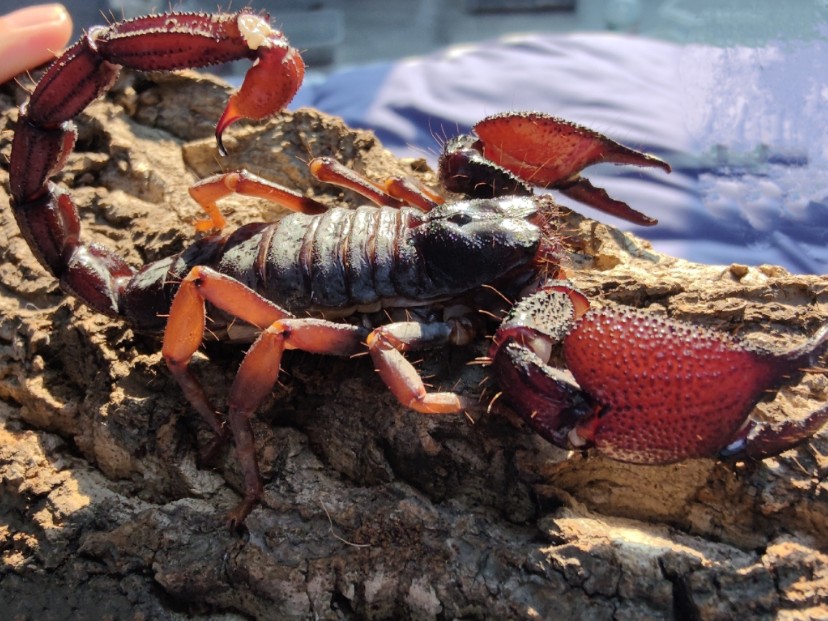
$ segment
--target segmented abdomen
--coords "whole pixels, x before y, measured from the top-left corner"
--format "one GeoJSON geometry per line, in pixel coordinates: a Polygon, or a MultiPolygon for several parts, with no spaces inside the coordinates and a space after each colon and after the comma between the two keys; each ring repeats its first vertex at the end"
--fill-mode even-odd
{"type": "Polygon", "coordinates": [[[404,305],[425,296],[429,289],[428,279],[408,234],[410,227],[420,222],[421,213],[413,209],[363,206],[354,210],[334,208],[321,215],[288,214],[278,223],[255,230],[243,228],[229,238],[218,267],[221,272],[231,275],[292,312],[311,311],[344,311],[377,309],[382,305],[404,305]]]}

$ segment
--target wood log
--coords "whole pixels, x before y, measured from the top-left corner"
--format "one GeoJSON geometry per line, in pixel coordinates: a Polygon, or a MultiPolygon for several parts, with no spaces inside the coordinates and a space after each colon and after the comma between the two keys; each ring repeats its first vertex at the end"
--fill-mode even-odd
{"type": "MultiPolygon", "coordinates": [[[[475,416],[426,417],[404,409],[386,391],[367,358],[337,359],[292,352],[286,356],[280,384],[253,421],[266,492],[239,534],[224,527],[224,514],[238,501],[242,477],[231,449],[210,470],[197,467],[197,453],[209,434],[166,370],[156,337],[134,333],[126,322],[96,315],[62,292],[35,259],[19,233],[8,205],[8,159],[21,91],[0,93],[0,194],[0,524],[0,597],[9,618],[412,619],[648,619],[817,618],[828,601],[828,429],[801,447],[760,463],[733,465],[703,458],[668,466],[621,465],[592,452],[567,454],[536,437],[503,407],[475,416]]],[[[305,108],[259,124],[238,124],[225,137],[230,157],[218,158],[212,130],[227,97],[227,88],[215,79],[187,72],[174,76],[124,76],[108,97],[95,103],[78,119],[79,145],[56,181],[71,190],[81,208],[85,238],[114,247],[135,266],[177,252],[196,236],[190,222],[201,216],[186,190],[197,178],[242,166],[285,185],[301,188],[327,204],[358,204],[354,195],[311,181],[304,164],[315,155],[331,155],[376,179],[395,172],[435,179],[422,160],[396,160],[370,132],[349,130],[340,120],[305,108]]],[[[780,347],[805,340],[828,317],[828,277],[792,275],[776,266],[704,266],[661,255],[646,242],[573,213],[561,213],[560,230],[571,250],[565,268],[595,302],[641,307],[780,347]]],[[[420,367],[433,383],[479,397],[486,370],[466,363],[486,352],[486,339],[466,348],[424,353],[420,367]]],[[[828,397],[828,377],[815,372],[758,408],[757,417],[801,417],[828,397]]],[[[211,345],[194,364],[216,402],[223,403],[244,349],[211,345]]],[[[231,226],[277,217],[272,206],[255,200],[231,198],[221,204],[231,226]]]]}

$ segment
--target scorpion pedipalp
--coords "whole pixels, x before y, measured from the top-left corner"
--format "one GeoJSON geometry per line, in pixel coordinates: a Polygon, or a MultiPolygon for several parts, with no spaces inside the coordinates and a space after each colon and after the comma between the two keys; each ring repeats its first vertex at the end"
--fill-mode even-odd
{"type": "Polygon", "coordinates": [[[611,163],[660,168],[670,173],[670,166],[658,157],[628,148],[595,131],[569,121],[538,112],[507,112],[488,117],[473,125],[473,135],[455,138],[448,142],[440,158],[440,172],[447,189],[480,197],[531,193],[529,185],[553,189],[571,198],[609,214],[639,225],[653,226],[657,220],[634,209],[624,202],[611,198],[604,189],[594,187],[580,172],[588,166],[599,163],[611,163]]]}
{"type": "Polygon", "coordinates": [[[828,407],[817,408],[802,420],[773,425],[750,420],[751,411],[760,399],[802,376],[803,370],[815,366],[828,349],[828,326],[824,326],[805,343],[788,351],[774,352],[714,331],[639,310],[611,307],[583,312],[566,309],[549,312],[579,299],[577,292],[550,286],[518,303],[497,334],[490,356],[506,398],[536,432],[560,447],[578,449],[594,446],[599,452],[617,460],[645,464],[665,464],[698,457],[762,458],[782,452],[808,439],[828,421],[828,407]],[[548,350],[560,345],[570,378],[548,364],[548,350]]]}

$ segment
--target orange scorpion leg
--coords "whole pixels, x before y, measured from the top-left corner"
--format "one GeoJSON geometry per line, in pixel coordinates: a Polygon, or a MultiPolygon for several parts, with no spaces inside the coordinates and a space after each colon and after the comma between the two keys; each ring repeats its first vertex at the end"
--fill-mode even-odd
{"type": "Polygon", "coordinates": [[[444,198],[412,178],[391,177],[384,184],[380,184],[358,173],[330,157],[319,157],[312,160],[309,164],[310,171],[318,180],[335,185],[356,192],[379,206],[399,207],[404,205],[408,205],[418,208],[423,211],[428,211],[444,202],[444,198]]]}
{"type": "Polygon", "coordinates": [[[418,349],[424,349],[449,343],[451,339],[451,324],[438,322],[427,324],[416,322],[397,322],[375,329],[368,337],[367,344],[375,366],[381,378],[401,404],[423,414],[446,414],[457,413],[473,407],[473,403],[452,392],[428,392],[419,374],[411,363],[404,357],[403,352],[418,349]]]}
{"type": "Polygon", "coordinates": [[[403,201],[407,204],[426,212],[445,202],[445,198],[428,187],[413,177],[391,177],[385,181],[384,187],[385,191],[390,195],[403,201]]]}
{"type": "Polygon", "coordinates": [[[282,317],[290,316],[287,312],[246,288],[238,292],[239,283],[208,268],[194,267],[182,282],[172,302],[163,340],[162,353],[168,367],[180,386],[185,396],[214,432],[216,438],[202,453],[202,459],[209,460],[227,438],[227,433],[215,409],[207,397],[201,384],[189,369],[190,360],[202,343],[205,329],[205,299],[219,298],[226,302],[222,306],[233,315],[241,317],[254,325],[263,327],[282,317]]]}
{"type": "Polygon", "coordinates": [[[366,331],[356,326],[312,318],[296,318],[234,279],[203,266],[193,268],[182,283],[173,300],[163,340],[162,352],[166,362],[188,400],[202,415],[217,436],[209,451],[214,451],[228,437],[215,409],[209,401],[200,383],[189,369],[190,360],[202,341],[205,328],[205,301],[231,315],[263,330],[244,358],[230,391],[228,403],[228,422],[244,477],[243,500],[229,513],[229,523],[234,527],[242,523],[262,492],[250,419],[262,401],[271,391],[279,373],[282,353],[285,348],[334,355],[351,355],[361,348],[366,331]]]}
{"type": "MultiPolygon", "coordinates": [[[[231,194],[237,194],[265,199],[293,211],[312,215],[324,212],[327,208],[321,203],[298,192],[253,174],[243,169],[210,176],[195,183],[189,190],[190,195],[206,213],[208,217],[195,222],[196,230],[203,232],[217,232],[224,228],[226,222],[215,202],[231,194]]],[[[354,191],[377,205],[397,207],[410,205],[427,212],[445,201],[441,196],[412,178],[392,177],[381,185],[346,167],[332,158],[320,157],[311,161],[309,165],[310,171],[318,180],[354,191]]]]}
{"type": "Polygon", "coordinates": [[[312,215],[322,213],[327,210],[326,206],[298,192],[243,170],[216,174],[196,182],[189,190],[191,197],[204,209],[208,217],[195,222],[196,229],[203,232],[221,230],[225,225],[225,220],[215,202],[231,194],[237,194],[265,199],[293,211],[312,215]]]}
{"type": "Polygon", "coordinates": [[[402,404],[422,413],[433,414],[457,413],[472,407],[473,403],[451,392],[429,393],[413,365],[405,359],[402,352],[442,345],[458,338],[457,329],[447,322],[424,324],[416,322],[399,322],[378,328],[369,334],[363,327],[316,318],[295,317],[238,281],[204,266],[193,267],[183,281],[173,300],[163,340],[162,352],[166,362],[188,400],[202,415],[217,436],[209,450],[214,451],[227,437],[227,432],[199,382],[189,368],[189,363],[202,341],[205,329],[205,303],[209,302],[220,310],[263,330],[243,359],[229,394],[228,405],[228,423],[244,478],[243,500],[229,513],[228,522],[235,527],[243,522],[262,492],[250,418],[272,389],[279,373],[283,351],[287,348],[328,355],[348,356],[358,352],[366,343],[380,377],[402,404]]]}
{"type": "Polygon", "coordinates": [[[280,370],[282,354],[285,348],[331,355],[351,355],[360,348],[364,334],[357,326],[342,324],[314,318],[286,318],[275,322],[265,329],[245,355],[230,391],[228,403],[228,421],[236,446],[237,455],[244,475],[244,499],[229,513],[228,520],[232,528],[241,525],[262,493],[251,423],[251,418],[261,403],[272,390],[280,370]]]}

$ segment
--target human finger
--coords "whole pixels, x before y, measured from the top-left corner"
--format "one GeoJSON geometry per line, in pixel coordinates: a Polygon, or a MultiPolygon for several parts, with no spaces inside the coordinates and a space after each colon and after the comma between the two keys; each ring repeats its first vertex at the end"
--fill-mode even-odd
{"type": "Polygon", "coordinates": [[[66,8],[59,4],[42,4],[19,9],[0,17],[0,83],[52,59],[65,47],[72,33],[72,20],[66,8]]]}

